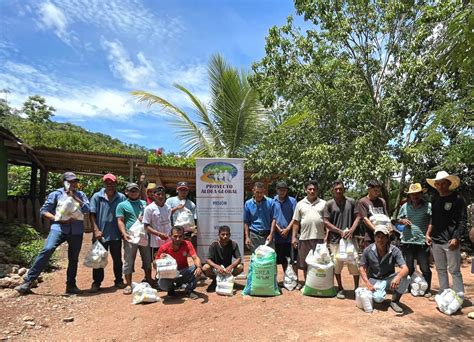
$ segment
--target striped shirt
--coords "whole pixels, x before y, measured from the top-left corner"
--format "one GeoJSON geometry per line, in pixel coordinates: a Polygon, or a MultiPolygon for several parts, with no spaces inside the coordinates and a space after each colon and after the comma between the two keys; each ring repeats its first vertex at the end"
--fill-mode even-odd
{"type": "Polygon", "coordinates": [[[415,209],[409,201],[402,206],[398,215],[398,219],[408,219],[413,224],[410,226],[406,226],[404,230],[401,238],[401,242],[407,244],[414,244],[423,245],[425,242],[425,236],[428,226],[431,222],[431,217],[432,213],[431,208],[431,203],[423,201],[421,206],[415,209]]]}

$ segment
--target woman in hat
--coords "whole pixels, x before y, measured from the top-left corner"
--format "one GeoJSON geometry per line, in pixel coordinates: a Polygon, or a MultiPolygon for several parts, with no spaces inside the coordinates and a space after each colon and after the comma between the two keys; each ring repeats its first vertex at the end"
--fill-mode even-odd
{"type": "Polygon", "coordinates": [[[398,222],[405,225],[401,240],[401,249],[409,270],[410,277],[415,270],[415,260],[416,260],[425,279],[428,284],[428,288],[425,292],[425,297],[431,297],[430,289],[432,274],[429,263],[429,247],[426,243],[425,238],[427,232],[431,225],[431,204],[423,199],[423,193],[427,190],[422,188],[421,183],[415,183],[410,185],[409,189],[407,193],[408,197],[408,201],[401,207],[398,216],[398,222]]]}

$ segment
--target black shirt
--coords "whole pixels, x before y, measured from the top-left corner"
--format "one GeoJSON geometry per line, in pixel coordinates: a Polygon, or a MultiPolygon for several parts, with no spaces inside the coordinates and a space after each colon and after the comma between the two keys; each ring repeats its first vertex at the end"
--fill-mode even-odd
{"type": "Polygon", "coordinates": [[[241,257],[241,255],[237,243],[231,240],[226,246],[221,246],[218,241],[214,241],[209,247],[207,258],[208,259],[212,260],[215,264],[226,267],[230,266],[232,264],[232,260],[233,256],[236,259],[241,257]]]}
{"type": "Polygon", "coordinates": [[[467,218],[466,207],[464,199],[458,193],[452,193],[447,196],[441,196],[432,203],[432,232],[431,237],[434,243],[443,244],[454,238],[460,240],[465,231],[467,218]]]}

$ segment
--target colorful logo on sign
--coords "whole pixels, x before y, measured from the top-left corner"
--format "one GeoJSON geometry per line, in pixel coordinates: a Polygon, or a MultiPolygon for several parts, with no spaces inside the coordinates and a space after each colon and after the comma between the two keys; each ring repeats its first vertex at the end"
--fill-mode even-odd
{"type": "Polygon", "coordinates": [[[232,179],[236,177],[238,173],[237,168],[233,165],[229,163],[223,162],[214,162],[206,165],[203,169],[203,174],[200,178],[203,182],[215,184],[228,184],[232,183],[232,179]]]}

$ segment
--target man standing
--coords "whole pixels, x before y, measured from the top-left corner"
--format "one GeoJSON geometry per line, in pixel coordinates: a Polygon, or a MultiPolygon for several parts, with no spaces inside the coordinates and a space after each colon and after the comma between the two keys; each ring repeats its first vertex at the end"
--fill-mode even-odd
{"type": "Polygon", "coordinates": [[[61,221],[55,221],[56,208],[70,198],[79,204],[81,213],[85,214],[89,212],[89,202],[85,194],[81,191],[77,190],[78,184],[78,180],[75,174],[71,172],[66,172],[61,176],[65,186],[56,190],[49,194],[47,199],[40,210],[40,215],[52,221],[50,232],[43,248],[38,255],[25,278],[23,283],[15,288],[20,294],[25,294],[29,293],[33,282],[38,278],[40,274],[46,266],[50,258],[58,246],[67,241],[68,243],[68,262],[66,288],[66,294],[76,294],[81,293],[76,284],[76,279],[79,255],[82,245],[84,229],[83,220],[76,220],[73,218],[61,221]]]}
{"type": "Polygon", "coordinates": [[[460,178],[454,175],[449,175],[446,171],[441,171],[436,174],[436,178],[432,179],[426,179],[429,185],[436,188],[439,194],[439,198],[434,201],[432,205],[432,227],[426,232],[426,240],[428,244],[432,246],[433,255],[439,280],[439,294],[449,287],[448,270],[451,275],[453,280],[453,285],[452,289],[463,298],[464,294],[463,278],[460,269],[461,260],[460,255],[460,240],[465,231],[467,218],[465,201],[461,196],[454,191],[460,184],[460,178]]]}
{"type": "Polygon", "coordinates": [[[370,221],[370,217],[375,214],[381,214],[388,215],[386,204],[384,199],[380,197],[381,193],[381,183],[377,180],[372,180],[367,183],[368,191],[368,195],[362,198],[358,202],[358,208],[359,216],[365,228],[364,247],[374,242],[374,235],[375,225],[370,221]]]}
{"type": "Polygon", "coordinates": [[[378,281],[386,281],[386,290],[393,290],[392,300],[390,304],[391,308],[398,314],[403,314],[403,310],[399,305],[399,300],[408,288],[409,282],[407,278],[408,272],[408,268],[406,265],[401,252],[398,248],[390,244],[389,233],[388,228],[384,225],[377,225],[375,231],[375,243],[370,244],[363,252],[360,262],[360,266],[359,270],[363,281],[370,291],[375,291],[374,284],[378,281]],[[395,265],[401,268],[400,272],[395,272],[395,265]]]}
{"type": "Polygon", "coordinates": [[[146,282],[152,283],[151,272],[151,252],[149,246],[140,246],[129,242],[130,238],[128,231],[137,220],[142,221],[143,214],[146,203],[145,201],[140,199],[140,189],[137,183],[129,183],[126,188],[127,200],[119,203],[116,209],[116,213],[119,229],[123,238],[124,256],[124,260],[123,273],[125,277],[126,286],[123,293],[128,295],[132,293],[132,275],[134,271],[134,267],[137,251],[139,251],[142,261],[142,267],[144,270],[146,282]]]}
{"type": "MultiPolygon", "coordinates": [[[[343,286],[342,285],[341,272],[344,265],[344,262],[337,259],[339,248],[340,239],[346,239],[352,241],[357,252],[357,246],[353,236],[355,229],[358,227],[360,219],[358,215],[358,209],[355,200],[344,195],[345,189],[343,182],[340,180],[335,180],[332,185],[333,198],[327,202],[324,211],[324,221],[329,233],[328,237],[330,245],[330,249],[333,256],[335,277],[338,285],[338,289],[337,298],[341,299],[345,298],[343,286]]],[[[359,278],[358,261],[356,257],[353,263],[347,263],[348,270],[353,277],[355,289],[359,286],[359,278]]]]}
{"type": "Polygon", "coordinates": [[[197,244],[197,216],[196,207],[195,203],[188,198],[189,192],[189,186],[187,182],[182,181],[177,183],[176,192],[177,190],[177,196],[171,197],[166,200],[166,204],[171,208],[172,215],[171,220],[171,225],[182,225],[185,231],[185,236],[189,238],[195,247],[197,244]],[[190,215],[188,217],[192,219],[193,222],[186,222],[178,221],[178,216],[184,211],[190,211],[190,215]]]}
{"type": "Polygon", "coordinates": [[[318,184],[316,180],[310,180],[305,183],[305,191],[307,196],[302,200],[297,203],[293,218],[292,243],[294,247],[298,246],[298,265],[304,272],[305,279],[306,279],[307,265],[305,260],[308,254],[311,250],[315,249],[316,245],[324,243],[325,231],[323,217],[323,213],[326,201],[318,197],[318,184]],[[297,235],[299,229],[300,231],[299,243],[298,244],[297,235]]]}
{"type": "Polygon", "coordinates": [[[415,259],[419,266],[424,278],[429,285],[425,293],[425,297],[431,297],[430,289],[432,274],[429,263],[429,246],[426,245],[425,238],[427,231],[430,230],[431,222],[431,204],[423,199],[424,190],[419,182],[410,185],[409,189],[407,193],[408,197],[408,201],[403,204],[398,215],[398,222],[405,226],[401,240],[401,249],[409,270],[410,277],[415,270],[415,259]]]}
{"type": "Polygon", "coordinates": [[[243,272],[243,266],[241,262],[241,256],[239,248],[236,242],[231,240],[231,231],[229,226],[224,225],[219,227],[218,234],[218,240],[211,243],[208,251],[206,263],[203,267],[203,271],[206,276],[213,280],[206,290],[208,292],[214,292],[216,288],[216,274],[228,275],[230,274],[236,276],[243,272]]]}
{"type": "Polygon", "coordinates": [[[166,195],[165,188],[161,185],[157,185],[152,191],[152,196],[154,201],[145,208],[143,222],[146,230],[150,235],[150,240],[151,254],[153,259],[159,247],[165,243],[169,239],[169,235],[171,232],[171,208],[165,203],[166,199],[166,195]]]}
{"type": "Polygon", "coordinates": [[[176,296],[175,289],[179,288],[181,285],[186,284],[185,294],[191,299],[196,299],[199,297],[193,292],[197,284],[197,278],[201,276],[202,268],[200,259],[197,255],[191,242],[184,240],[184,231],[182,227],[178,226],[174,226],[171,231],[171,241],[168,241],[160,247],[156,255],[156,259],[164,258],[168,255],[176,259],[178,271],[180,276],[174,279],[159,279],[158,284],[159,288],[168,293],[168,296],[176,296]],[[189,267],[188,263],[188,257],[193,258],[194,265],[189,267]]]}
{"type": "MultiPolygon", "coordinates": [[[[109,173],[103,176],[104,187],[98,192],[93,195],[90,202],[90,217],[93,230],[93,240],[97,240],[103,245],[106,250],[110,250],[113,262],[113,268],[115,279],[115,286],[122,290],[125,286],[122,276],[122,245],[121,236],[117,221],[116,210],[118,204],[126,200],[125,195],[116,191],[117,179],[113,174],[109,173]]],[[[102,282],[104,278],[104,268],[93,269],[93,281],[90,292],[94,293],[99,291],[102,282]]]]}
{"type": "MultiPolygon", "coordinates": [[[[275,250],[277,257],[277,264],[281,264],[284,272],[285,272],[288,266],[287,258],[292,258],[291,262],[296,254],[292,251],[293,247],[291,243],[292,233],[292,220],[297,203],[296,199],[288,195],[288,187],[285,181],[281,181],[276,184],[277,195],[273,198],[273,211],[272,230],[270,236],[270,238],[274,237],[275,245],[275,250]]],[[[293,265],[291,266],[295,268],[295,273],[298,274],[297,267],[293,265]]]]}
{"type": "Polygon", "coordinates": [[[267,240],[272,241],[271,234],[271,225],[273,216],[272,211],[272,200],[266,197],[264,184],[260,182],[255,182],[253,189],[253,197],[245,202],[244,209],[244,222],[245,244],[251,250],[252,254],[258,246],[265,244],[267,240]]]}

